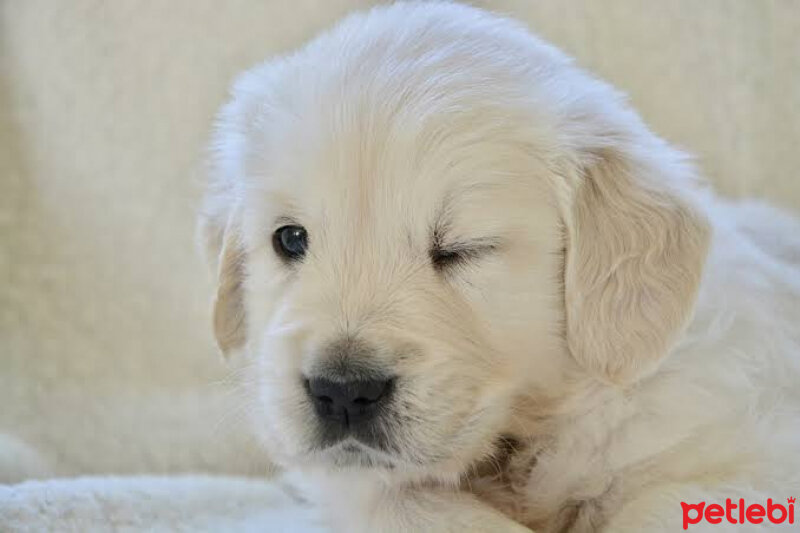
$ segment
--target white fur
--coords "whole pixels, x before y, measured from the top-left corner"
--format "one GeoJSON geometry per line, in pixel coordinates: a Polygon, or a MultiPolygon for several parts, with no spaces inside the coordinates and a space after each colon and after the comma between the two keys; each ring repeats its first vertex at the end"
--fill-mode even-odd
{"type": "Polygon", "coordinates": [[[299,51],[256,67],[236,81],[231,102],[221,112],[214,150],[214,176],[201,225],[220,279],[214,325],[221,348],[243,362],[244,388],[269,451],[340,529],[349,531],[498,529],[516,523],[542,530],[676,531],[681,525],[680,501],[785,498],[800,484],[798,363],[800,303],[796,222],[763,206],[743,208],[722,202],[702,188],[687,159],[650,132],[617,92],[576,68],[569,59],[516,24],[475,9],[448,3],[401,3],[352,16],[299,51]],[[358,336],[377,347],[372,357],[399,375],[402,421],[391,422],[396,454],[370,452],[371,468],[342,464],[335,451],[313,449],[314,418],[299,379],[321,356],[323,345],[342,335],[358,336]],[[428,255],[432,232],[444,216],[449,241],[490,240],[497,248],[444,275],[432,268],[428,255]],[[287,216],[308,228],[311,247],[302,265],[287,268],[271,250],[270,235],[287,216]],[[513,454],[501,454],[496,441],[502,434],[515,437],[513,454]]]}

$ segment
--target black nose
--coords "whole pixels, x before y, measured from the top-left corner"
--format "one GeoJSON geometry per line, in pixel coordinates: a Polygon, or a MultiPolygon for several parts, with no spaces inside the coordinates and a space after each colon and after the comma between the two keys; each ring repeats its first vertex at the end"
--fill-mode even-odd
{"type": "Polygon", "coordinates": [[[337,423],[345,428],[372,419],[390,394],[393,386],[393,379],[367,379],[361,380],[339,381],[322,378],[312,378],[305,381],[307,390],[313,401],[316,410],[319,416],[329,421],[337,423]]]}

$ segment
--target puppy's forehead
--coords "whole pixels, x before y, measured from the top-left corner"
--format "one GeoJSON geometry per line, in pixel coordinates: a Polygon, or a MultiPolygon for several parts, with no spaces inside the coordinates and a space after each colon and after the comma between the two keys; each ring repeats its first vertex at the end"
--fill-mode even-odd
{"type": "Polygon", "coordinates": [[[513,174],[507,163],[493,160],[492,147],[476,145],[462,147],[455,143],[434,148],[426,146],[423,134],[400,141],[354,131],[340,131],[314,146],[306,144],[301,150],[303,157],[292,155],[291,145],[282,149],[280,173],[271,175],[271,210],[274,217],[287,217],[312,229],[342,236],[358,233],[395,238],[427,239],[434,229],[455,232],[473,232],[473,238],[481,237],[478,230],[498,222],[497,209],[510,201],[519,201],[519,186],[524,177],[513,174]]]}
{"type": "MultiPolygon", "coordinates": [[[[245,110],[250,125],[244,135],[246,146],[245,174],[251,187],[269,192],[259,210],[266,207],[273,217],[292,217],[305,225],[323,228],[342,225],[337,234],[348,234],[347,229],[370,227],[375,234],[403,231],[421,232],[443,214],[477,222],[490,203],[503,202],[534,182],[536,166],[551,152],[549,129],[530,104],[532,86],[523,62],[498,61],[495,54],[474,54],[476,41],[501,46],[485,36],[444,35],[448,30],[431,22],[398,34],[381,28],[380,38],[347,39],[325,38],[302,53],[250,76],[245,92],[251,103],[245,110]],[[320,61],[323,48],[325,57],[337,57],[336,61],[320,61]]],[[[379,31],[367,25],[358,32],[379,31]]],[[[541,61],[552,61],[544,54],[541,61]]]]}
{"type": "Polygon", "coordinates": [[[297,113],[289,120],[274,122],[280,129],[271,133],[258,150],[270,155],[255,161],[250,175],[254,186],[266,192],[266,202],[273,218],[288,217],[305,225],[336,230],[336,234],[346,234],[367,226],[376,234],[403,232],[421,233],[441,222],[454,231],[461,224],[480,225],[488,208],[514,200],[523,201],[519,194],[534,185],[533,165],[534,151],[514,137],[514,124],[507,124],[490,109],[482,109],[478,104],[458,113],[448,109],[428,109],[424,121],[405,109],[382,109],[379,103],[350,104],[333,101],[327,105],[297,113]]]}

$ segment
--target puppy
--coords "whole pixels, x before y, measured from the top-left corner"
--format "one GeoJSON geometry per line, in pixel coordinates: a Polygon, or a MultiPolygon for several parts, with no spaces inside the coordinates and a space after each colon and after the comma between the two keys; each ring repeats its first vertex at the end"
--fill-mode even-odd
{"type": "MultiPolygon", "coordinates": [[[[688,524],[682,504],[783,501],[800,487],[800,364],[800,278],[790,252],[800,250],[794,219],[757,206],[759,224],[751,225],[751,212],[715,199],[702,185],[687,158],[649,131],[616,90],[581,71],[564,55],[514,23],[479,10],[450,3],[399,3],[351,16],[298,51],[265,63],[239,77],[219,118],[213,149],[213,174],[200,224],[218,279],[213,326],[220,349],[242,363],[249,409],[267,450],[334,530],[367,532],[415,530],[676,531],[688,524]]],[[[726,531],[756,526],[728,521],[726,531]]]]}

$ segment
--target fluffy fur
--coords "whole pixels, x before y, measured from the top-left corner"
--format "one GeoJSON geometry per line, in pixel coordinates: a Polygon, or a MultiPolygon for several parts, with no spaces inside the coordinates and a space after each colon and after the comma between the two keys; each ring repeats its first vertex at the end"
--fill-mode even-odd
{"type": "Polygon", "coordinates": [[[800,484],[798,367],[800,280],[795,263],[800,244],[789,232],[797,222],[764,206],[728,206],[702,187],[688,159],[651,133],[615,90],[581,71],[566,57],[513,22],[453,3],[400,3],[350,17],[297,52],[256,67],[236,81],[230,103],[221,112],[214,146],[213,175],[200,227],[219,277],[214,326],[220,348],[238,360],[255,421],[270,455],[339,529],[351,531],[533,528],[539,531],[674,531],[681,527],[681,501],[786,498],[800,484]],[[393,443],[385,450],[318,446],[314,414],[300,381],[327,356],[325,347],[346,337],[372,346],[365,358],[399,376],[395,402],[382,428],[393,443]],[[293,267],[278,259],[269,243],[273,231],[290,220],[309,230],[309,254],[293,267]],[[446,272],[431,265],[430,246],[438,242],[480,250],[446,272]]]}

